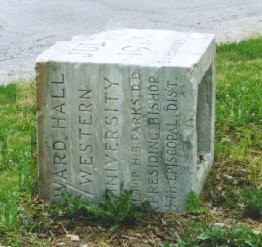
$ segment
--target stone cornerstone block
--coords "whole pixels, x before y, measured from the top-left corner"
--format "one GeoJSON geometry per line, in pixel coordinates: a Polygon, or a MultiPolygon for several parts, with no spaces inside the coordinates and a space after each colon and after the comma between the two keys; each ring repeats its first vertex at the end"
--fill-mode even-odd
{"type": "Polygon", "coordinates": [[[47,200],[59,200],[60,192],[65,189],[74,194],[79,194],[90,200],[101,198],[107,189],[117,193],[123,181],[125,188],[133,190],[133,202],[138,203],[142,200],[148,200],[156,210],[164,212],[185,210],[185,201],[190,190],[200,192],[206,169],[213,163],[214,125],[214,105],[215,97],[214,70],[215,44],[214,35],[157,30],[115,30],[89,36],[76,36],[70,41],[57,43],[38,57],[36,65],[37,75],[37,97],[38,143],[40,178],[40,197],[47,200]]]}

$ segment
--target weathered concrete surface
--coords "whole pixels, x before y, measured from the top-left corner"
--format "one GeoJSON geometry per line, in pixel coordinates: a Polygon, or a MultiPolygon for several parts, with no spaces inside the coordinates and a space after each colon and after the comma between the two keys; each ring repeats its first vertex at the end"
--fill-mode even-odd
{"type": "Polygon", "coordinates": [[[52,0],[11,0],[13,1],[0,0],[0,83],[6,83],[19,76],[27,77],[34,75],[34,64],[36,56],[42,52],[45,48],[49,47],[59,40],[69,40],[74,35],[95,33],[109,29],[113,29],[117,27],[136,28],[166,29],[178,31],[185,31],[214,33],[218,41],[233,40],[237,40],[257,34],[262,34],[262,0],[236,0],[232,1],[226,0],[160,0],[156,1],[146,0],[138,0],[134,1],[126,0],[69,0],[65,1],[59,0],[54,1],[52,0]]]}
{"type": "Polygon", "coordinates": [[[167,212],[184,211],[186,198],[190,191],[200,191],[205,173],[213,163],[214,149],[214,116],[215,100],[214,70],[215,44],[214,35],[156,30],[146,30],[124,29],[108,31],[85,37],[75,37],[72,41],[58,42],[37,58],[38,147],[40,175],[40,198],[51,200],[58,200],[61,192],[64,188],[74,194],[79,194],[91,200],[101,198],[107,189],[118,194],[121,183],[128,189],[133,189],[133,202],[138,203],[147,199],[157,211],[167,212]]]}

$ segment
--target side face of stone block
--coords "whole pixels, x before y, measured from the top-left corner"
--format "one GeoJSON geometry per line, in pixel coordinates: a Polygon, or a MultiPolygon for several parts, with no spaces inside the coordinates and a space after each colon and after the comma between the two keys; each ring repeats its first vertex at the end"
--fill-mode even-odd
{"type": "Polygon", "coordinates": [[[213,161],[214,123],[214,67],[215,45],[212,35],[180,33],[168,31],[136,30],[108,31],[91,37],[76,37],[71,41],[58,43],[38,57],[36,66],[37,74],[38,141],[40,180],[40,197],[49,200],[59,200],[61,191],[65,189],[75,195],[79,194],[90,200],[101,198],[107,189],[118,194],[121,183],[124,183],[125,188],[133,190],[133,203],[139,203],[143,200],[148,200],[157,211],[184,211],[187,194],[192,190],[200,191],[205,172],[213,161]]]}

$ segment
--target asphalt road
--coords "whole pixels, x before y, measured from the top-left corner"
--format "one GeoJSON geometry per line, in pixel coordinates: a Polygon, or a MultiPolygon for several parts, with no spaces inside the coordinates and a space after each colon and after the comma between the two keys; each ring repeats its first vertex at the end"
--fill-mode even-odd
{"type": "Polygon", "coordinates": [[[34,0],[0,0],[0,84],[5,84],[19,77],[30,77],[34,75],[34,63],[37,55],[58,40],[69,40],[74,35],[94,33],[110,29],[123,28],[138,28],[169,29],[179,31],[185,31],[215,33],[218,41],[227,41],[240,40],[251,36],[262,35],[262,0],[153,0],[34,0]]]}

